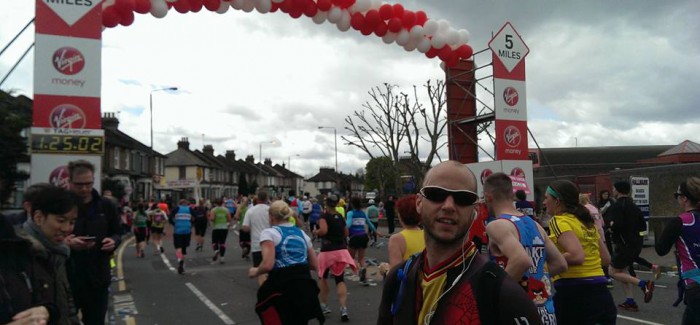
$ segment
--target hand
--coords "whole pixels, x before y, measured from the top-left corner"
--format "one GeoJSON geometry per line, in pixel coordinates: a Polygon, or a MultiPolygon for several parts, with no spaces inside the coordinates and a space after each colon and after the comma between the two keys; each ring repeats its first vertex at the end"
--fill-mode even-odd
{"type": "Polygon", "coordinates": [[[251,267],[248,272],[249,279],[250,278],[254,278],[258,276],[257,272],[258,270],[258,268],[256,267],[251,267]]]}
{"type": "Polygon", "coordinates": [[[39,325],[43,325],[47,324],[49,317],[49,313],[46,307],[42,306],[38,306],[23,311],[17,314],[13,318],[13,322],[9,323],[9,325],[32,324],[39,325]]]}
{"type": "Polygon", "coordinates": [[[379,231],[375,231],[376,234],[378,238],[381,238],[385,236],[380,232],[379,231]]]}
{"type": "Polygon", "coordinates": [[[110,252],[114,250],[115,248],[115,242],[112,238],[108,237],[107,237],[102,240],[102,245],[101,250],[104,251],[110,252]]]}
{"type": "Polygon", "coordinates": [[[95,244],[95,240],[87,240],[88,236],[77,236],[70,234],[64,241],[71,249],[80,250],[84,250],[92,248],[95,244]]]}

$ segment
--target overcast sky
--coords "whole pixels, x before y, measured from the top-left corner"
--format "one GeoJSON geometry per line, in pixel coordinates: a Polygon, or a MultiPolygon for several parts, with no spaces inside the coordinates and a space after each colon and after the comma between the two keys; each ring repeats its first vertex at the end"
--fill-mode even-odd
{"type": "MultiPolygon", "coordinates": [[[[103,33],[102,72],[102,112],[118,112],[121,130],[144,143],[149,144],[149,93],[154,89],[176,86],[179,92],[153,92],[155,150],[165,154],[176,149],[177,139],[188,136],[191,149],[201,149],[203,144],[212,144],[217,155],[233,149],[240,158],[253,154],[257,161],[261,143],[274,140],[276,144],[263,144],[262,155],[280,164],[291,158],[291,170],[306,176],[314,175],[320,166],[334,166],[333,129],[318,130],[317,126],[332,126],[338,129],[338,170],[351,173],[364,166],[368,158],[363,152],[344,144],[340,137],[346,135],[344,119],[369,99],[366,91],[385,82],[407,89],[431,79],[445,79],[437,59],[428,59],[417,51],[408,52],[395,44],[387,45],[374,35],[364,36],[354,30],[342,32],[328,22],[318,25],[307,18],[293,19],[283,13],[263,14],[231,10],[222,15],[206,11],[181,15],[172,8],[164,19],[138,14],[132,26],[106,29],[103,33]]],[[[397,1],[412,10],[424,10],[430,19],[446,19],[453,27],[470,31],[470,45],[477,51],[485,49],[491,37],[506,21],[511,21],[531,50],[527,58],[527,95],[529,127],[542,147],[677,144],[687,139],[700,143],[700,1],[578,1],[574,2],[441,0],[437,1],[397,1]]],[[[0,1],[0,46],[5,46],[34,15],[34,0],[8,1],[0,1]]],[[[33,50],[0,88],[33,97],[33,50]]],[[[0,59],[0,76],[4,76],[35,38],[32,25],[0,59]]],[[[484,134],[479,144],[492,154],[494,149],[484,134]]],[[[490,54],[477,56],[477,65],[490,64],[490,54]]],[[[494,101],[482,90],[478,98],[489,105],[494,101]]],[[[480,77],[488,76],[492,70],[483,68],[480,77]]],[[[493,88],[490,78],[483,85],[493,88]]]]}

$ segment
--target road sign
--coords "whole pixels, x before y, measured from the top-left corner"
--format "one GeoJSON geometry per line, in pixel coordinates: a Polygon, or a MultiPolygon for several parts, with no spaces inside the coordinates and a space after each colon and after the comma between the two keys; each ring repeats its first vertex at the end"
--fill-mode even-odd
{"type": "Polygon", "coordinates": [[[489,43],[489,48],[493,51],[494,57],[498,57],[501,62],[509,73],[526,57],[529,52],[529,49],[520,36],[510,23],[511,22],[507,22],[492,39],[489,43]]]}

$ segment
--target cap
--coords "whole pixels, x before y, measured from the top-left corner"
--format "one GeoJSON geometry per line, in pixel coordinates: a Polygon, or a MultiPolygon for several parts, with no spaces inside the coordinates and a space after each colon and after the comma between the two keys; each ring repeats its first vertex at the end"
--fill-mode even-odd
{"type": "Polygon", "coordinates": [[[304,197],[301,199],[306,200],[308,199],[307,196],[302,196],[304,197]]]}
{"type": "Polygon", "coordinates": [[[326,203],[333,206],[337,205],[338,201],[338,197],[336,195],[332,194],[331,194],[326,197],[326,203]]]}
{"type": "Polygon", "coordinates": [[[370,204],[375,204],[375,201],[372,199],[371,199],[367,202],[370,204]]]}

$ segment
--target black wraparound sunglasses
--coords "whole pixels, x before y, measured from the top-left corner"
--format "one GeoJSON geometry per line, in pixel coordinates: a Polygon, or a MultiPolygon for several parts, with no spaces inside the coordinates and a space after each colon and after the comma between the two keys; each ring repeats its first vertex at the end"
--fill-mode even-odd
{"type": "Polygon", "coordinates": [[[437,186],[424,186],[419,192],[419,194],[429,200],[437,203],[441,203],[445,201],[448,196],[452,196],[455,203],[460,206],[470,206],[475,204],[478,200],[478,195],[472,191],[466,190],[452,190],[437,186]]]}
{"type": "Polygon", "coordinates": [[[679,196],[686,196],[682,193],[674,192],[673,195],[675,199],[678,199],[679,196]]]}

